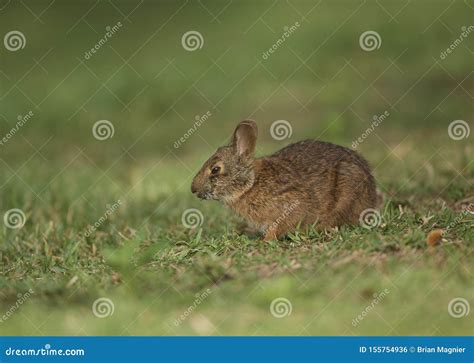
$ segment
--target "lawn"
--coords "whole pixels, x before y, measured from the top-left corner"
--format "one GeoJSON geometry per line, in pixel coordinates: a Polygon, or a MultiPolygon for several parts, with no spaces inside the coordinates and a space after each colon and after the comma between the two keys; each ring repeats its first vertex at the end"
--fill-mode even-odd
{"type": "Polygon", "coordinates": [[[2,36],[13,29],[21,30],[27,42],[19,51],[0,50],[0,138],[25,120],[12,137],[0,144],[0,210],[3,221],[0,242],[0,335],[473,335],[473,314],[467,313],[473,301],[474,219],[472,214],[474,171],[472,133],[472,55],[474,35],[470,34],[444,59],[440,56],[472,21],[472,2],[311,1],[241,2],[145,2],[137,1],[94,2],[34,1],[6,5],[0,11],[2,36]],[[190,191],[191,180],[204,161],[230,137],[237,122],[246,117],[257,120],[260,132],[257,156],[268,154],[300,139],[315,138],[355,148],[369,161],[384,199],[379,222],[370,229],[360,225],[325,231],[297,231],[283,240],[269,242],[244,234],[241,220],[220,203],[198,200],[190,191]],[[359,35],[373,29],[381,36],[380,48],[369,52],[360,48],[359,35]],[[202,49],[187,51],[181,43],[183,33],[197,29],[203,37],[202,49]],[[271,125],[278,120],[288,121],[291,131],[282,140],[271,136],[271,125]],[[262,56],[295,21],[301,25],[266,59],[262,56]],[[84,55],[119,21],[115,33],[88,58],[84,55]],[[452,121],[463,120],[463,137],[453,137],[452,121]],[[107,120],[108,133],[103,138],[94,127],[99,120],[107,120]],[[429,238],[428,233],[443,228],[443,238],[429,238]],[[382,114],[384,120],[367,132],[382,114]]]}

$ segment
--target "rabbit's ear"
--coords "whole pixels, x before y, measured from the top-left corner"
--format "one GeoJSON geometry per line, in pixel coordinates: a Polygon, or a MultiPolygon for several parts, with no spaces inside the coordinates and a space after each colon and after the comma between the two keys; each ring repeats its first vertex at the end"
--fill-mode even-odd
{"type": "Polygon", "coordinates": [[[232,144],[237,154],[240,155],[248,156],[252,155],[255,150],[258,131],[257,125],[254,121],[250,120],[244,120],[239,123],[234,132],[232,144]]]}

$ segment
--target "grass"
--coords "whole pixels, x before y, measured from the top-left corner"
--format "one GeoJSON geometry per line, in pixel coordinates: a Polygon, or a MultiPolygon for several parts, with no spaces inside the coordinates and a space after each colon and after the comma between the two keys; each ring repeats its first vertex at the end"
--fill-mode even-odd
{"type": "MultiPolygon", "coordinates": [[[[25,226],[18,230],[4,229],[1,257],[4,262],[0,279],[3,311],[15,304],[17,293],[32,288],[35,293],[13,316],[2,324],[2,331],[9,334],[343,334],[468,334],[473,332],[469,319],[454,319],[447,312],[448,301],[459,296],[472,300],[473,218],[467,214],[461,214],[454,202],[466,196],[469,189],[467,179],[473,176],[472,166],[460,176],[453,167],[458,161],[441,149],[422,171],[416,169],[429,156],[419,149],[408,162],[393,155],[378,155],[389,159],[376,170],[377,179],[387,198],[382,213],[383,223],[372,231],[361,227],[344,227],[337,231],[297,233],[282,241],[267,243],[237,233],[239,220],[218,203],[198,201],[189,191],[190,172],[171,160],[116,169],[117,176],[106,175],[98,178],[99,170],[88,166],[87,155],[82,155],[51,184],[40,200],[14,197],[24,186],[13,181],[4,186],[5,194],[11,196],[11,203],[28,212],[25,226]],[[112,316],[100,320],[92,314],[92,304],[99,296],[113,300],[115,310],[112,316]],[[271,302],[280,296],[290,299],[293,314],[281,319],[273,318],[269,309],[271,302]],[[198,208],[204,216],[202,227],[187,230],[181,222],[182,213],[189,208],[198,208]],[[353,327],[352,322],[385,288],[390,292],[363,321],[353,327]],[[427,233],[434,229],[451,227],[440,245],[430,248],[426,242],[427,233]],[[89,238],[85,233],[118,199],[123,203],[89,238]],[[212,291],[181,324],[175,325],[175,321],[194,303],[196,295],[208,290],[212,291]],[[398,173],[412,176],[404,179],[395,179],[394,164],[398,173]],[[430,179],[430,168],[436,170],[435,178],[430,179]],[[431,189],[442,191],[439,195],[432,194],[431,189]]],[[[24,181],[34,190],[40,189],[48,179],[41,180],[39,171],[24,181]]],[[[199,167],[199,159],[181,160],[190,169],[199,167]]],[[[399,148],[415,146],[407,141],[399,148]]]]}
{"type": "MultiPolygon", "coordinates": [[[[232,2],[226,10],[221,2],[141,4],[125,1],[99,2],[82,22],[80,18],[96,1],[69,3],[57,1],[36,21],[22,4],[7,5],[0,27],[3,33],[18,28],[26,34],[27,46],[19,52],[3,52],[0,61],[1,137],[15,125],[18,116],[33,110],[34,116],[0,150],[0,213],[19,207],[25,214],[26,224],[17,230],[0,225],[0,335],[80,334],[181,335],[457,335],[472,334],[472,314],[456,319],[448,313],[448,304],[458,296],[474,302],[473,273],[474,232],[472,215],[461,211],[472,199],[474,172],[472,136],[456,142],[447,135],[450,121],[472,117],[472,92],[471,37],[441,62],[439,55],[471,20],[467,2],[411,2],[404,8],[395,2],[323,1],[315,10],[313,2],[232,2]],[[296,232],[284,240],[267,243],[241,233],[241,221],[221,204],[196,199],[190,192],[191,178],[216,147],[227,141],[237,121],[250,116],[258,121],[260,129],[258,155],[264,155],[303,138],[316,138],[349,146],[371,125],[372,117],[388,111],[389,117],[357,148],[372,165],[377,183],[385,196],[380,227],[369,230],[357,225],[324,232],[296,232]],[[98,41],[106,25],[124,22],[118,33],[88,61],[80,57],[98,41]],[[302,26],[265,62],[260,55],[276,41],[282,28],[299,20],[302,26]],[[202,50],[188,53],[181,48],[180,35],[191,29],[198,29],[206,39],[202,50]],[[357,37],[369,28],[380,32],[383,45],[375,52],[361,51],[357,37]],[[269,130],[273,120],[286,119],[292,124],[293,136],[280,142],[271,138],[269,130]],[[113,138],[100,142],[91,135],[92,125],[103,118],[112,121],[115,131],[113,138]],[[193,124],[196,116],[209,111],[213,114],[179,149],[172,146],[193,124]],[[273,300],[283,297],[291,302],[291,315],[276,319],[269,310],[273,300]],[[93,314],[93,303],[101,297],[113,301],[113,315],[100,319],[93,314]],[[199,228],[186,228],[181,221],[184,211],[196,207],[204,217],[199,228]],[[440,228],[447,232],[436,246],[426,244],[428,232],[440,228]],[[32,288],[31,297],[18,297],[32,288]],[[354,323],[364,310],[369,313],[354,323]],[[253,22],[268,9],[261,21],[253,22]]],[[[28,2],[29,9],[39,15],[49,2],[28,2]]]]}

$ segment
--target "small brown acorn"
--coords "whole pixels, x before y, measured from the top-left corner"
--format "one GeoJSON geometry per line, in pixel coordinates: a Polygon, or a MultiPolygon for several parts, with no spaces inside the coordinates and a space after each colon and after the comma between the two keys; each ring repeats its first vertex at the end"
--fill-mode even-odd
{"type": "Polygon", "coordinates": [[[430,246],[434,246],[440,243],[442,239],[444,232],[442,229],[437,229],[430,231],[427,236],[427,244],[430,246]]]}

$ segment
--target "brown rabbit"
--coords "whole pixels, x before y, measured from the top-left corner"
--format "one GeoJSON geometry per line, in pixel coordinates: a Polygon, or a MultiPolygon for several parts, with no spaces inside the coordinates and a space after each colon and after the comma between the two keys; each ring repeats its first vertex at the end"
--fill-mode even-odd
{"type": "Polygon", "coordinates": [[[375,183],[367,162],[357,153],[344,147],[325,142],[310,140],[301,141],[290,145],[272,155],[253,159],[257,137],[257,124],[251,120],[239,122],[230,145],[221,147],[207,160],[193,180],[191,189],[199,198],[221,200],[245,219],[265,234],[264,239],[270,240],[279,238],[294,230],[299,225],[314,225],[319,229],[357,223],[362,212],[366,209],[375,207],[377,197],[375,183]]]}

